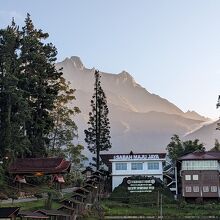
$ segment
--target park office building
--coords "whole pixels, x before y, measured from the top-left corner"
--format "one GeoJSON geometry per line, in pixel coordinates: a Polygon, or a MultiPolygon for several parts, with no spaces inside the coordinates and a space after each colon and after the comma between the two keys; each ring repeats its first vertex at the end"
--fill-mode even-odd
{"type": "Polygon", "coordinates": [[[219,178],[220,170],[220,152],[195,152],[186,155],[180,158],[181,164],[181,169],[180,173],[182,185],[182,196],[187,199],[204,198],[220,198],[220,176],[219,178]]]}
{"type": "Polygon", "coordinates": [[[163,181],[163,163],[165,160],[166,154],[164,153],[146,153],[135,154],[131,151],[130,154],[102,154],[101,156],[102,160],[109,168],[109,170],[112,174],[112,191],[116,187],[121,184],[124,178],[126,177],[135,176],[133,175],[139,176],[139,175],[159,178],[163,181]]]}

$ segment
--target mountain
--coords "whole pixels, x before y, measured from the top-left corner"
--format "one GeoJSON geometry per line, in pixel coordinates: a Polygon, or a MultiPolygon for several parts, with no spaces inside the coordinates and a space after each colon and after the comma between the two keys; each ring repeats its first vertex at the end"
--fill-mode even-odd
{"type": "Polygon", "coordinates": [[[207,123],[206,123],[198,129],[195,130],[187,134],[182,138],[185,140],[196,139],[196,138],[200,140],[200,142],[204,143],[205,146],[207,150],[208,150],[214,147],[215,139],[218,139],[220,142],[220,131],[215,129],[218,127],[217,126],[217,123],[220,123],[220,120],[218,120],[213,122],[207,123]]]}
{"type": "MultiPolygon", "coordinates": [[[[201,124],[209,120],[193,111],[185,113],[175,105],[167,100],[157,95],[152,94],[136,82],[132,76],[127,71],[123,71],[117,74],[101,72],[101,81],[103,89],[106,94],[110,112],[109,115],[111,126],[112,146],[111,152],[116,152],[120,153],[127,152],[131,150],[146,152],[158,151],[159,152],[165,151],[165,149],[170,140],[170,137],[174,134],[178,134],[181,136],[201,126],[201,124]]],[[[79,142],[84,144],[84,130],[87,126],[88,114],[91,109],[90,106],[90,101],[93,93],[94,75],[94,69],[90,69],[86,68],[79,57],[74,56],[70,58],[67,58],[63,61],[56,64],[57,68],[63,68],[64,77],[71,82],[71,86],[76,89],[76,101],[74,104],[80,108],[82,113],[75,119],[79,129],[79,142]]]]}
{"type": "Polygon", "coordinates": [[[195,119],[203,121],[210,121],[210,119],[206,117],[199,115],[197,112],[188,110],[189,111],[185,112],[184,117],[188,118],[195,119]]]}

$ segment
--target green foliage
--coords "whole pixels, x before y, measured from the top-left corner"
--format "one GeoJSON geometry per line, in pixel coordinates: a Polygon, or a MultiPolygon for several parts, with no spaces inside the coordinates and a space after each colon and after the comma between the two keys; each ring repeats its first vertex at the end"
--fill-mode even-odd
{"type": "Polygon", "coordinates": [[[187,154],[191,153],[195,151],[205,151],[205,147],[204,147],[203,143],[199,143],[199,141],[198,139],[192,140],[194,141],[190,140],[184,141],[184,142],[180,140],[179,136],[175,134],[172,138],[171,136],[171,141],[167,146],[166,150],[168,151],[168,155],[170,159],[174,162],[176,162],[178,159],[180,157],[187,154]]]}
{"type": "MultiPolygon", "coordinates": [[[[70,89],[69,85],[62,76],[61,70],[56,70],[55,65],[57,51],[53,44],[49,43],[45,43],[49,35],[40,29],[36,29],[31,19],[29,14],[27,14],[24,27],[20,30],[13,20],[11,25],[4,29],[0,29],[0,154],[0,158],[7,156],[12,160],[18,157],[37,157],[50,155],[57,156],[65,155],[66,153],[62,151],[62,147],[66,145],[68,154],[73,155],[73,146],[78,159],[81,154],[82,146],[74,146],[72,143],[73,138],[77,137],[77,127],[73,120],[73,116],[81,111],[76,107],[70,107],[70,102],[75,99],[74,90],[70,89]]],[[[79,160],[75,158],[78,164],[79,160]]]]}
{"type": "Polygon", "coordinates": [[[95,163],[96,169],[99,169],[100,163],[100,152],[109,150],[111,148],[110,137],[110,123],[108,117],[109,109],[108,111],[107,100],[105,94],[101,86],[101,82],[100,79],[101,77],[99,71],[95,70],[95,76],[94,93],[92,97],[91,104],[92,110],[89,114],[88,129],[84,131],[86,136],[85,140],[91,153],[95,154],[95,163]]]}
{"type": "Polygon", "coordinates": [[[13,193],[9,195],[9,198],[13,199],[12,200],[12,204],[15,202],[13,201],[18,199],[18,196],[14,193],[13,193]]]}
{"type": "Polygon", "coordinates": [[[28,145],[28,141],[24,134],[24,122],[29,116],[23,95],[24,95],[22,90],[18,89],[20,72],[21,61],[19,58],[19,51],[21,44],[21,37],[18,29],[13,20],[12,24],[5,29],[0,29],[0,152],[1,158],[6,157],[4,156],[9,155],[12,159],[17,156],[21,156],[27,151],[26,146],[28,145]]]}
{"type": "Polygon", "coordinates": [[[34,196],[39,199],[42,198],[43,198],[43,197],[42,193],[35,193],[34,196]]]}
{"type": "Polygon", "coordinates": [[[72,172],[69,176],[77,175],[75,173],[80,171],[78,170],[83,166],[83,162],[87,159],[82,153],[85,148],[81,145],[74,145],[73,140],[75,138],[77,138],[77,127],[73,119],[76,114],[80,113],[79,107],[70,107],[74,104],[72,103],[75,99],[74,90],[70,88],[70,83],[66,81],[62,76],[59,81],[59,92],[54,104],[55,106],[51,114],[54,120],[54,127],[50,134],[50,141],[48,154],[54,156],[61,156],[66,158],[71,161],[72,165],[72,172]]]}
{"type": "MultiPolygon", "coordinates": [[[[129,192],[127,182],[128,178],[124,178],[123,182],[117,187],[114,190],[110,196],[109,200],[114,201],[116,201],[122,203],[133,205],[140,205],[144,207],[154,206],[158,204],[158,196],[163,195],[163,202],[166,204],[173,204],[174,202],[173,194],[171,192],[159,179],[155,178],[155,182],[153,191],[152,192],[132,193],[129,192]]],[[[139,176],[141,177],[134,177],[135,180],[139,179],[143,179],[143,177],[139,176]]]]}
{"type": "Polygon", "coordinates": [[[20,74],[20,81],[19,86],[24,92],[27,103],[30,113],[30,117],[26,120],[25,125],[26,133],[31,143],[31,156],[41,156],[46,155],[46,147],[49,142],[48,136],[54,125],[53,118],[50,114],[54,107],[54,103],[57,97],[59,90],[59,84],[58,82],[62,74],[61,72],[55,69],[55,64],[57,52],[55,47],[50,43],[43,43],[48,38],[48,34],[36,29],[35,28],[29,14],[25,20],[25,25],[22,29],[21,34],[21,40],[20,59],[22,64],[20,74]]]}

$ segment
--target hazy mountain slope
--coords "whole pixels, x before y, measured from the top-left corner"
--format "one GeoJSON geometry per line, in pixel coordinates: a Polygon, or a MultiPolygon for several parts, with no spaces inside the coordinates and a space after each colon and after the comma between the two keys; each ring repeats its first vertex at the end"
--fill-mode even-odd
{"type": "MultiPolygon", "coordinates": [[[[180,136],[200,126],[205,119],[195,113],[190,113],[186,114],[173,104],[157,95],[152,94],[135,82],[131,75],[124,71],[119,74],[102,73],[101,82],[107,97],[110,112],[109,114],[111,125],[111,132],[113,147],[111,151],[116,152],[127,152],[134,148],[137,151],[149,152],[152,151],[164,151],[173,134],[179,134],[180,136]]],[[[74,104],[80,108],[82,113],[75,118],[77,124],[79,128],[79,142],[84,144],[84,130],[87,126],[88,114],[91,109],[90,106],[90,100],[93,94],[94,74],[94,69],[86,69],[78,57],[72,57],[57,64],[57,68],[63,68],[64,77],[71,82],[71,86],[76,89],[76,100],[74,104]]]]}
{"type": "Polygon", "coordinates": [[[220,142],[220,131],[218,130],[216,130],[217,124],[218,122],[219,124],[220,120],[207,124],[203,125],[202,127],[196,130],[191,133],[190,133],[183,138],[186,140],[193,139],[197,138],[198,139],[203,143],[205,144],[206,149],[210,149],[214,146],[215,140],[216,139],[218,139],[220,142]]]}
{"type": "MultiPolygon", "coordinates": [[[[184,114],[178,107],[166,100],[157,95],[152,94],[135,82],[131,75],[123,70],[122,72],[118,74],[102,73],[102,79],[101,77],[102,84],[107,96],[110,91],[126,100],[128,105],[135,107],[136,110],[140,112],[147,112],[156,110],[158,111],[165,112],[171,114],[184,114]]],[[[57,64],[58,67],[63,67],[64,76],[71,82],[73,87],[77,89],[82,89],[80,90],[86,91],[93,92],[93,86],[94,78],[93,74],[94,70],[86,69],[83,65],[81,61],[78,57],[71,57],[70,59],[66,58],[64,61],[57,64]]]]}
{"type": "Polygon", "coordinates": [[[191,111],[187,110],[189,111],[185,112],[183,116],[187,118],[198,120],[205,121],[210,121],[210,119],[206,117],[200,115],[196,112],[195,111],[191,111]]]}

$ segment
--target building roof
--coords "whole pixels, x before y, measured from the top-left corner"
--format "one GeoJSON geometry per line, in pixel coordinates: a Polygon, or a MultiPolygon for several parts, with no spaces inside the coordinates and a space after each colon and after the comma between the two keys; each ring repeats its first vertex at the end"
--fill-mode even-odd
{"type": "Polygon", "coordinates": [[[20,208],[18,207],[2,207],[4,208],[0,208],[0,218],[6,218],[13,217],[14,214],[16,216],[18,213],[20,208]]]}
{"type": "Polygon", "coordinates": [[[70,217],[70,215],[63,212],[59,210],[49,210],[41,209],[43,210],[38,210],[34,212],[37,213],[41,213],[48,216],[61,216],[70,217]]]}
{"type": "Polygon", "coordinates": [[[10,165],[9,169],[9,173],[16,174],[32,174],[36,173],[51,174],[64,173],[69,172],[71,164],[70,161],[67,161],[62,158],[26,158],[22,159],[18,159],[13,163],[10,165]]]}
{"type": "Polygon", "coordinates": [[[220,152],[211,152],[207,151],[209,152],[194,152],[183,156],[179,158],[180,161],[189,160],[220,160],[220,152]]]}
{"type": "Polygon", "coordinates": [[[74,189],[73,193],[79,193],[79,195],[81,191],[82,192],[84,193],[84,191],[87,195],[90,191],[84,188],[85,187],[80,187],[76,189],[74,189]]]}
{"type": "Polygon", "coordinates": [[[20,211],[19,214],[20,217],[22,217],[34,219],[48,219],[49,217],[44,214],[35,212],[27,211],[20,211]]]}
{"type": "Polygon", "coordinates": [[[83,194],[74,192],[71,196],[71,197],[75,197],[80,196],[78,197],[86,198],[87,196],[83,194]]]}
{"type": "Polygon", "coordinates": [[[64,205],[63,205],[56,210],[64,210],[62,209],[66,210],[65,209],[73,211],[75,211],[75,209],[71,207],[64,205]]]}

